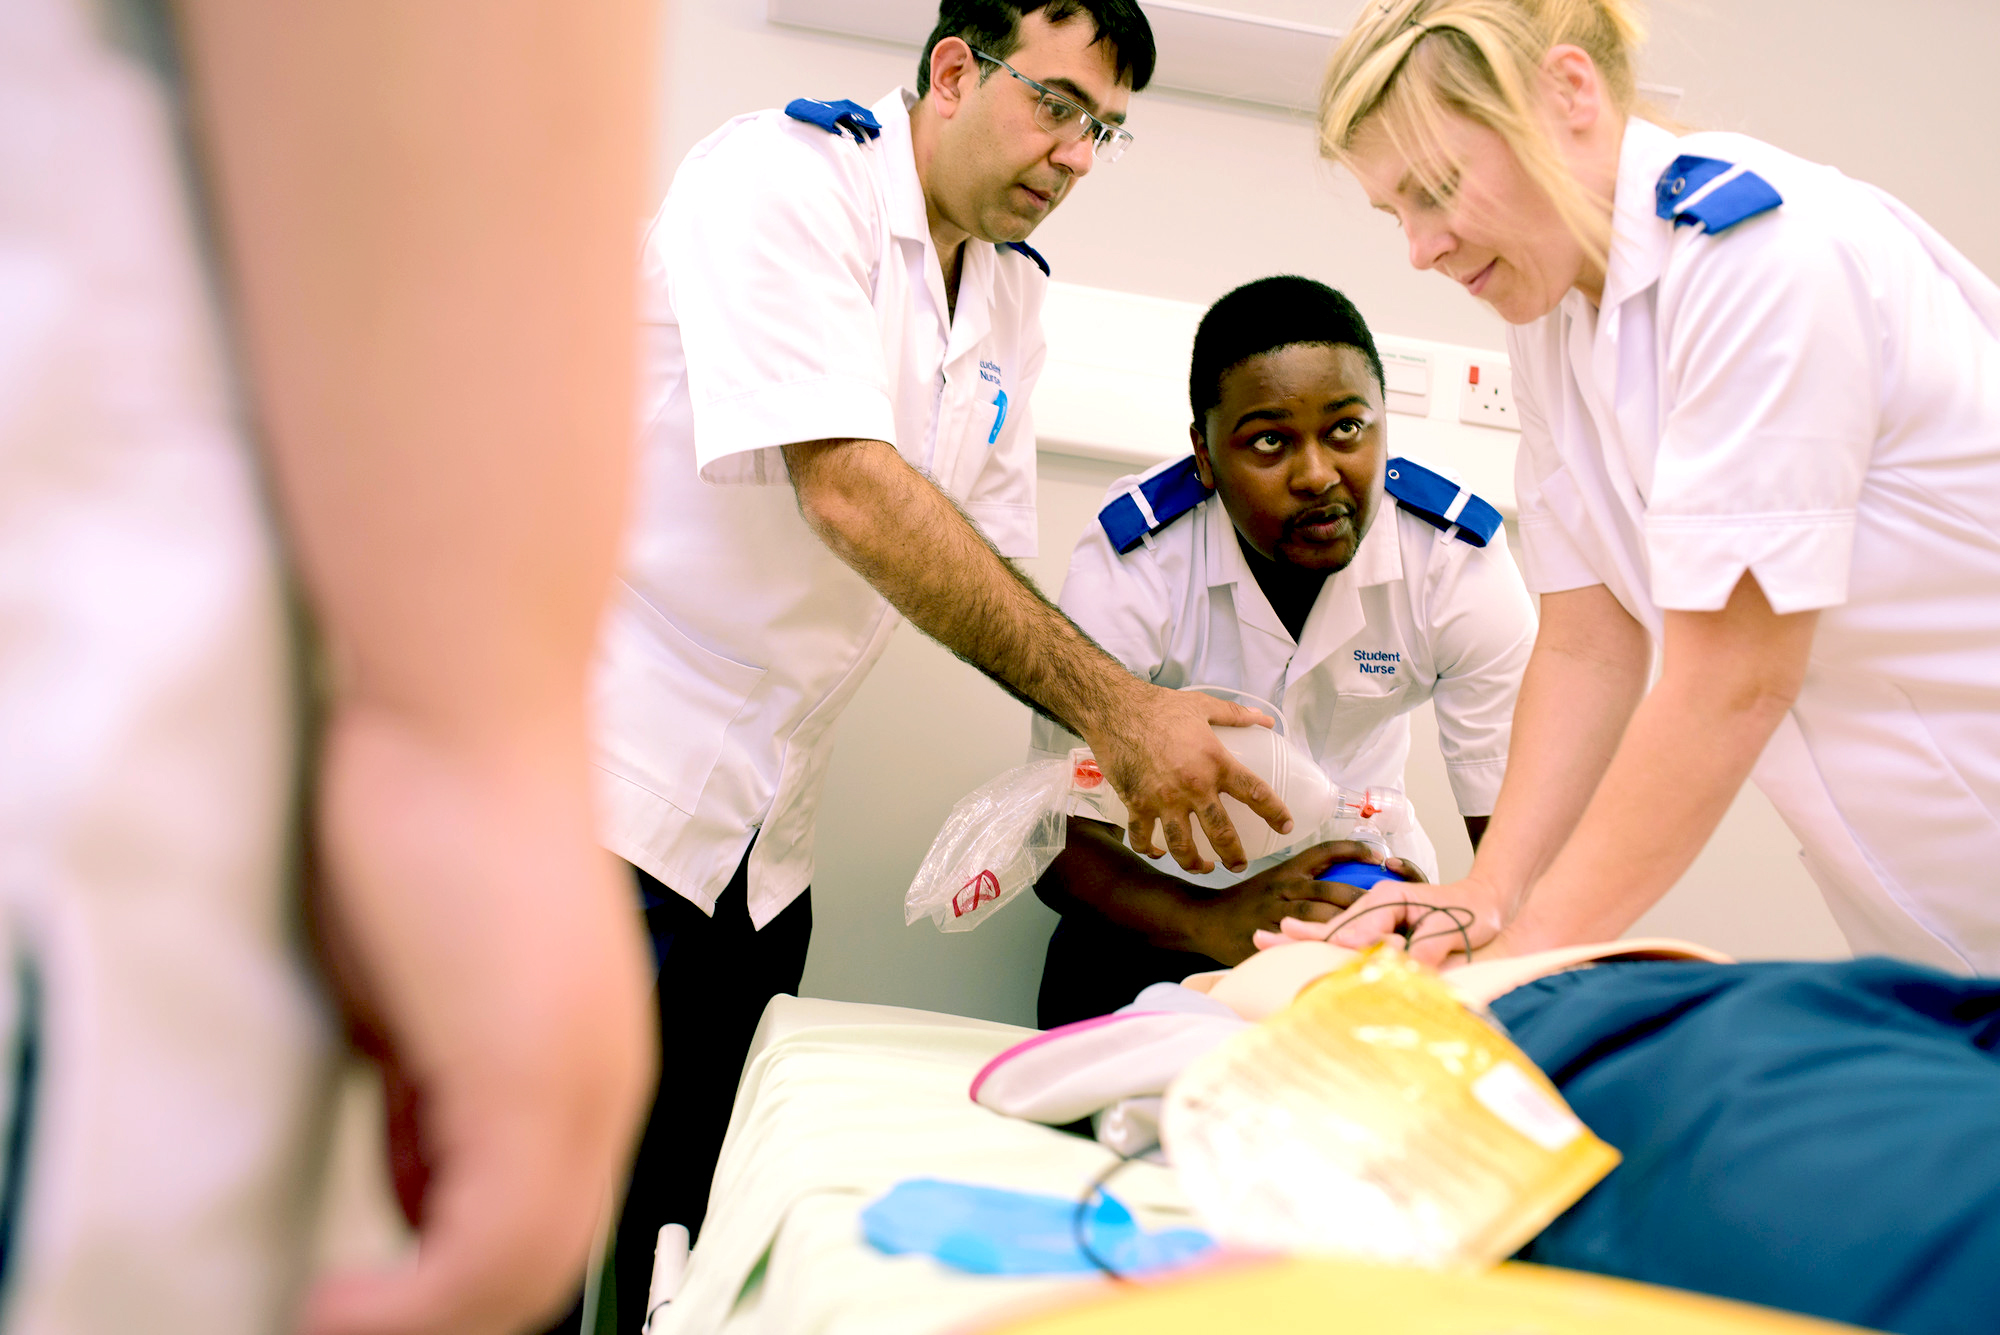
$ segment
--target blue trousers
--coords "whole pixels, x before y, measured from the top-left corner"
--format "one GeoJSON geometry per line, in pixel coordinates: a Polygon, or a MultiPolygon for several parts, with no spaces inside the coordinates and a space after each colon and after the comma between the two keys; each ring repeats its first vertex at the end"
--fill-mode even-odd
{"type": "Polygon", "coordinates": [[[1499,998],[1492,1009],[1590,1127],[1625,1156],[1621,1165],[1523,1250],[1524,1259],[1690,1289],[1912,1335],[2000,1331],[2000,982],[1965,980],[1899,962],[1872,958],[1840,963],[1636,963],[1607,965],[1541,980],[1499,998]]]}

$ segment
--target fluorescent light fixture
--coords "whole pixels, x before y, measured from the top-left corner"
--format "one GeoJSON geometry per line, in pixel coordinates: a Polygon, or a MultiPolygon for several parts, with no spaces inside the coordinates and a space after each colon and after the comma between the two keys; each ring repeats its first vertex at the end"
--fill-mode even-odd
{"type": "MultiPolygon", "coordinates": [[[[1325,66],[1340,33],[1335,29],[1174,0],[1142,0],[1160,53],[1152,87],[1298,114],[1313,115],[1325,66]]],[[[767,16],[772,23],[919,48],[936,18],[936,0],[767,0],[767,16]]],[[[1640,84],[1645,97],[1672,113],[1682,96],[1679,89],[1640,84]]]]}

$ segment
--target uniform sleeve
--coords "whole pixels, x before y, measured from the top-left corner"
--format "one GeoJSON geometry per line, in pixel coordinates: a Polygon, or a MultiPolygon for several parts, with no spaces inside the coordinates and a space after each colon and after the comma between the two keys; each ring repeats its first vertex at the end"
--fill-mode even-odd
{"type": "Polygon", "coordinates": [[[1778,211],[1722,233],[1680,237],[1660,293],[1662,435],[1644,524],[1655,601],[1663,610],[1720,610],[1746,570],[1753,573],[1775,612],[1784,613],[1837,605],[1846,599],[1857,508],[1879,419],[1881,341],[1863,271],[1854,252],[1813,215],[1778,211]]]}
{"type": "Polygon", "coordinates": [[[786,444],[828,438],[895,440],[892,389],[872,300],[877,224],[873,189],[859,155],[874,150],[828,136],[826,145],[808,144],[782,125],[753,120],[683,165],[649,241],[645,268],[666,283],[684,344],[698,468],[704,481],[782,483],[788,479],[778,449],[786,444]]]}
{"type": "MultiPolygon", "coordinates": [[[[1094,515],[1075,546],[1059,601],[1060,608],[1103,649],[1139,677],[1150,682],[1163,664],[1169,613],[1167,590],[1150,552],[1143,549],[1123,558],[1114,550],[1094,515]]],[[[1031,759],[1065,754],[1083,740],[1036,714],[1031,736],[1031,759]]],[[[1128,476],[1113,484],[1112,494],[1124,491],[1137,479],[1128,476]]]]}
{"type": "Polygon", "coordinates": [[[1527,587],[1537,594],[1561,592],[1604,582],[1567,531],[1560,508],[1551,504],[1549,490],[1561,491],[1569,482],[1559,460],[1540,399],[1543,385],[1559,372],[1560,360],[1531,345],[1530,340],[1546,338],[1548,331],[1539,325],[1526,332],[1509,329],[1509,349],[1516,409],[1521,421],[1521,437],[1515,460],[1515,487],[1522,552],[1521,564],[1527,587]]]}
{"type": "Polygon", "coordinates": [[[1506,764],[1514,705],[1538,627],[1532,601],[1516,568],[1502,530],[1483,550],[1457,544],[1431,593],[1428,620],[1437,677],[1432,696],[1437,720],[1440,749],[1460,812],[1470,817],[1492,814],[1506,764]]]}
{"type": "Polygon", "coordinates": [[[1031,403],[1046,356],[1046,342],[1041,329],[1041,308],[1046,286],[1038,272],[1028,284],[1019,311],[1022,323],[1023,368],[1011,389],[1007,412],[997,438],[963,505],[965,509],[1004,557],[1028,560],[1040,554],[1037,515],[1037,447],[1031,403]]]}

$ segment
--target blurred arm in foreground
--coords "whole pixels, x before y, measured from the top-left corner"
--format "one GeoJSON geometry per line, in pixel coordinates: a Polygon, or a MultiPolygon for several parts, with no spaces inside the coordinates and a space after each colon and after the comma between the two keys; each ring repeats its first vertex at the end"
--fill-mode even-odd
{"type": "Polygon", "coordinates": [[[287,538],[333,665],[334,686],[313,788],[317,915],[335,980],[357,1028],[387,1055],[393,1099],[416,1113],[397,1186],[422,1240],[415,1264],[392,1274],[335,1276],[312,1293],[304,1320],[314,1332],[519,1330],[567,1298],[625,1161],[648,1086],[647,973],[627,887],[593,839],[583,716],[586,670],[620,525],[630,432],[635,222],[639,218],[651,8],[643,3],[256,3],[252,0],[184,0],[180,15],[205,163],[257,417],[287,538]]]}

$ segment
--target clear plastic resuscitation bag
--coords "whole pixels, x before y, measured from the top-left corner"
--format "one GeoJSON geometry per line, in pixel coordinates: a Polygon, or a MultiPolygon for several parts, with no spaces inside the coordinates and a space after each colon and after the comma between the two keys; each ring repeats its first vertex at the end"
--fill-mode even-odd
{"type": "Polygon", "coordinates": [[[969,931],[1013,897],[1039,880],[1065,844],[1071,769],[1069,761],[1043,759],[1005,771],[955,804],[925,857],[906,897],[906,925],[928,915],[942,931],[969,931]]]}
{"type": "MultiPolygon", "coordinates": [[[[906,897],[906,925],[929,915],[943,931],[970,930],[1023,890],[1035,885],[1064,846],[1070,814],[1124,827],[1129,813],[1088,748],[1075,748],[1066,760],[1037,760],[1003,773],[956,803],[924,859],[906,897]]],[[[1247,858],[1253,862],[1302,845],[1336,828],[1347,838],[1398,830],[1409,808],[1401,793],[1383,789],[1349,790],[1331,782],[1307,753],[1278,730],[1264,727],[1215,726],[1216,737],[1251,771],[1267,781],[1294,818],[1292,833],[1283,836],[1232,796],[1221,797],[1247,858]]],[[[1214,862],[1216,856],[1197,822],[1192,835],[1202,856],[1214,862]]],[[[1153,836],[1156,847],[1164,844],[1164,831],[1156,821],[1153,836]]]]}
{"type": "Polygon", "coordinates": [[[1548,1079],[1494,1024],[1466,1007],[1435,973],[1394,948],[1379,945],[1306,987],[1290,1005],[1193,1061],[1167,1090],[1161,1118],[1162,1143],[1203,1223],[1223,1244],[1251,1250],[1330,1253],[1366,1260],[1440,1268],[1491,1265],[1514,1253],[1614,1167],[1621,1157],[1577,1119],[1548,1079]]]}

